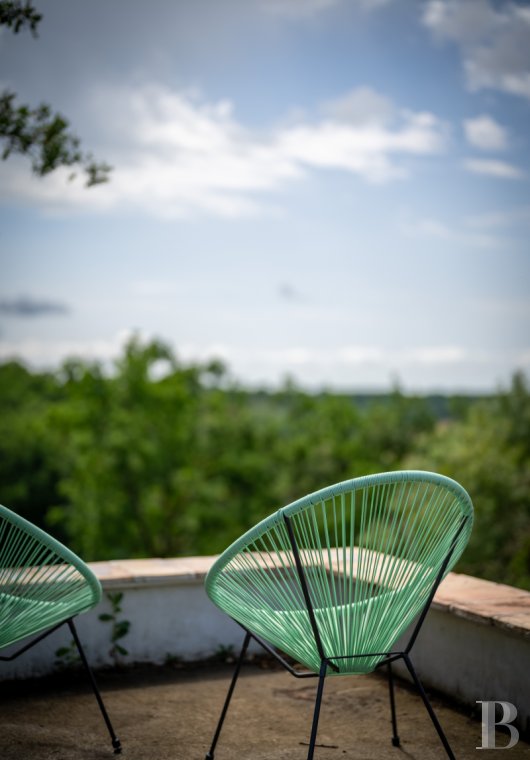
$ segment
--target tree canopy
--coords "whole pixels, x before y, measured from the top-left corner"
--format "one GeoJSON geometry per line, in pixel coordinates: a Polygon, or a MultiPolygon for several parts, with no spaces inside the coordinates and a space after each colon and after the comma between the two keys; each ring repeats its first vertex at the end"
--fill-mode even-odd
{"type": "Polygon", "coordinates": [[[530,390],[525,376],[516,375],[510,388],[486,399],[448,399],[442,419],[439,415],[440,400],[405,395],[400,391],[365,399],[330,393],[308,394],[291,383],[275,392],[252,392],[238,386],[221,363],[183,364],[163,342],[140,343],[136,338],[129,343],[111,372],[98,363],[70,360],[53,372],[32,372],[16,362],[0,364],[0,501],[47,528],[88,559],[209,554],[221,551],[244,530],[289,501],[331,483],[368,473],[407,468],[434,470],[455,478],[469,491],[476,507],[476,522],[469,547],[460,562],[459,570],[530,589],[530,390]]]}

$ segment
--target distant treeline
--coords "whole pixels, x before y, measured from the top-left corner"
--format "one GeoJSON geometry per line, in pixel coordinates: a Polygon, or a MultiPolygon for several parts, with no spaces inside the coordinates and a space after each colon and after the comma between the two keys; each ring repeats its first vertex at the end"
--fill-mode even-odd
{"type": "Polygon", "coordinates": [[[399,469],[425,469],[447,474],[463,484],[475,503],[476,521],[471,541],[457,570],[530,589],[530,390],[526,376],[516,373],[509,388],[490,397],[408,396],[397,389],[387,395],[308,394],[290,382],[276,392],[249,392],[235,383],[222,363],[182,364],[164,343],[131,340],[110,374],[98,363],[67,361],[55,372],[32,372],[17,362],[0,364],[0,502],[46,528],[88,560],[134,557],[217,553],[249,527],[281,505],[328,484],[364,474],[399,469]]]}

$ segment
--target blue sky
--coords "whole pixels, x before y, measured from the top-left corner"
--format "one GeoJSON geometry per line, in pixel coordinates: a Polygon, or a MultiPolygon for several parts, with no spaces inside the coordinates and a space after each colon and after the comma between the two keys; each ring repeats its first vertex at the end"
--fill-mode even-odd
{"type": "Polygon", "coordinates": [[[386,389],[397,380],[406,390],[487,391],[507,383],[514,369],[530,370],[529,232],[530,228],[530,9],[527,4],[479,0],[206,0],[171,2],[51,0],[36,3],[44,17],[36,41],[28,33],[0,35],[0,86],[15,89],[24,102],[48,101],[67,115],[86,148],[115,167],[110,184],[85,190],[81,176],[71,183],[61,170],[44,179],[34,178],[24,157],[0,163],[0,359],[17,356],[36,366],[53,366],[70,354],[109,361],[132,332],[169,341],[183,360],[223,357],[235,378],[248,385],[276,385],[289,375],[307,388],[386,389]]]}

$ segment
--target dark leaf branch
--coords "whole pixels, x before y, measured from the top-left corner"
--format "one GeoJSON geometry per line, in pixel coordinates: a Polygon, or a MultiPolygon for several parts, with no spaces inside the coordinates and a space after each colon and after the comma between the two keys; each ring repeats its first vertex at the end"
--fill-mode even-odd
{"type": "Polygon", "coordinates": [[[28,27],[35,38],[37,35],[37,27],[42,19],[42,15],[34,9],[30,2],[23,3],[19,0],[2,0],[0,3],[0,24],[11,29],[17,35],[23,28],[28,27]]]}
{"type": "Polygon", "coordinates": [[[108,181],[111,167],[104,163],[97,163],[92,155],[81,150],[79,139],[69,131],[69,123],[60,113],[53,113],[49,105],[42,104],[35,108],[15,103],[15,94],[6,90],[0,96],[0,138],[3,142],[2,159],[5,160],[15,153],[28,156],[31,160],[33,172],[39,176],[45,176],[61,166],[81,166],[87,176],[86,187],[108,181]]]}
{"type": "MultiPolygon", "coordinates": [[[[98,163],[91,154],[81,151],[79,138],[69,131],[69,122],[59,113],[53,113],[49,104],[42,104],[34,108],[15,103],[16,94],[5,89],[0,95],[0,141],[2,145],[2,159],[6,160],[13,154],[20,154],[30,157],[33,173],[42,177],[62,166],[70,167],[79,166],[85,174],[87,187],[103,183],[108,181],[112,167],[105,163],[98,163]]],[[[0,0],[0,25],[12,29],[15,34],[28,26],[33,35],[37,37],[37,27],[42,17],[27,0],[24,4],[19,0],[0,0]]],[[[77,173],[71,172],[70,179],[74,178],[77,173]]]]}

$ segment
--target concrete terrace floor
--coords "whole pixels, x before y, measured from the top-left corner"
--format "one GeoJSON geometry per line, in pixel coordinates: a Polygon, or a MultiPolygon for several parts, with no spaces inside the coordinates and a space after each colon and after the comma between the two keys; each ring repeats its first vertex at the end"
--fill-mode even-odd
{"type": "MultiPolygon", "coordinates": [[[[208,668],[140,667],[97,675],[110,714],[123,745],[123,758],[129,760],[204,760],[225,695],[233,666],[216,664],[208,668]]],[[[114,756],[95,700],[87,687],[84,672],[43,679],[0,684],[0,760],[109,760],[114,756]]],[[[433,760],[446,756],[420,699],[408,686],[396,682],[396,696],[401,749],[392,748],[387,681],[379,675],[330,678],[326,681],[315,760],[361,759],[396,760],[433,760]]],[[[259,668],[254,664],[246,664],[240,677],[215,756],[217,760],[305,760],[317,679],[295,679],[284,671],[259,668]]],[[[481,723],[435,697],[432,703],[459,760],[484,756],[476,747],[480,743],[481,723]]],[[[530,759],[530,745],[520,742],[508,755],[509,760],[530,759]]],[[[498,744],[504,746],[507,736],[499,735],[498,744]]]]}

